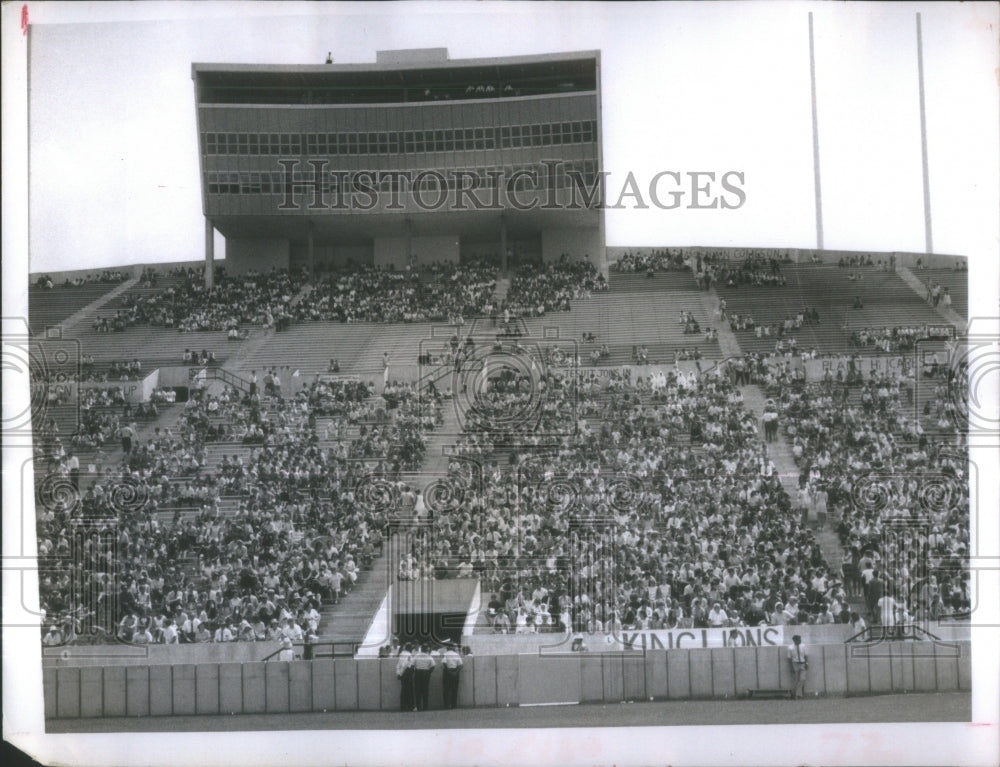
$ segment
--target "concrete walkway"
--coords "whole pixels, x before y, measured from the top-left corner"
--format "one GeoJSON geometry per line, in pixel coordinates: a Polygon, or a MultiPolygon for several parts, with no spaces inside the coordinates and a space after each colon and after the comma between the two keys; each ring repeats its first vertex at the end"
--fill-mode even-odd
{"type": "Polygon", "coordinates": [[[493,305],[498,307],[503,305],[510,287],[511,283],[510,277],[504,275],[497,278],[492,300],[493,305]]]}
{"type": "MultiPolygon", "coordinates": [[[[907,267],[897,267],[897,273],[900,277],[921,299],[926,301],[927,291],[927,285],[919,278],[907,267]]],[[[960,335],[966,333],[966,320],[951,308],[946,308],[940,304],[936,307],[930,306],[936,313],[949,323],[953,324],[960,335]]]]}
{"type": "MultiPolygon", "coordinates": [[[[773,462],[783,487],[794,504],[797,498],[800,472],[792,454],[791,447],[779,429],[774,442],[766,444],[768,457],[773,462]]],[[[725,320],[715,321],[714,312],[720,300],[714,288],[702,294],[702,302],[718,333],[719,344],[725,358],[742,356],[742,350],[736,337],[725,320]]],[[[832,571],[839,574],[843,551],[838,537],[828,522],[827,528],[814,530],[814,534],[821,549],[825,560],[832,571]]],[[[745,406],[754,413],[759,423],[763,413],[767,397],[758,385],[746,385],[741,387],[745,406]]],[[[762,425],[758,434],[763,437],[762,425]]]]}
{"type": "Polygon", "coordinates": [[[714,288],[707,291],[701,291],[699,295],[702,305],[711,325],[718,331],[718,342],[724,358],[737,357],[742,357],[743,352],[728,322],[724,319],[715,319],[715,311],[719,304],[720,298],[714,288]]]}
{"type": "Polygon", "coordinates": [[[119,285],[115,288],[84,307],[80,309],[60,324],[65,334],[70,331],[78,324],[94,313],[108,303],[135,285],[139,281],[137,277],[132,277],[119,285]]]}
{"type": "MultiPolygon", "coordinates": [[[[397,533],[392,538],[384,540],[382,550],[370,569],[361,574],[353,591],[342,598],[339,605],[325,605],[321,611],[319,635],[328,641],[362,643],[389,586],[393,582],[398,564],[392,555],[400,551],[401,539],[397,533]]],[[[453,444],[461,428],[454,402],[445,402],[443,406],[444,423],[428,434],[424,458],[418,471],[404,475],[402,480],[416,491],[423,491],[432,483],[443,478],[446,474],[449,461],[445,448],[453,444]]],[[[409,527],[412,518],[402,520],[405,527],[409,527]]]]}

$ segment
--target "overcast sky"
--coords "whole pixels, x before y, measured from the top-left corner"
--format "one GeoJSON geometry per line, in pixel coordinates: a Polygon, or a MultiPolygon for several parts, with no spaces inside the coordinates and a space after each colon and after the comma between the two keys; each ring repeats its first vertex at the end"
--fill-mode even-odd
{"type": "MultiPolygon", "coordinates": [[[[825,239],[827,248],[920,251],[924,250],[915,5],[784,4],[460,5],[241,6],[238,17],[224,6],[204,7],[201,18],[100,23],[111,12],[131,18],[185,15],[153,3],[107,9],[32,5],[31,90],[31,270],[202,258],[203,238],[191,62],[321,63],[330,49],[338,63],[372,62],[378,49],[447,46],[451,59],[593,49],[602,52],[604,156],[612,202],[631,170],[645,193],[651,177],[660,170],[743,172],[746,203],[737,211],[635,209],[607,212],[608,245],[688,244],[814,247],[816,243],[808,55],[808,11],[814,12],[825,239]]],[[[974,256],[997,252],[998,168],[995,6],[922,4],[934,251],[974,256]]]]}

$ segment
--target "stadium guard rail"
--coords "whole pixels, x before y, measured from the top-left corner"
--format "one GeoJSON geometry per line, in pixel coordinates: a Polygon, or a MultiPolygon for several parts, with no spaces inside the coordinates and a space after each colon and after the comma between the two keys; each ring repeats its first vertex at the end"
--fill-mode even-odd
{"type": "MultiPolygon", "coordinates": [[[[46,718],[194,715],[372,710],[398,710],[400,689],[395,659],[342,659],[308,661],[43,668],[46,718]]],[[[497,707],[538,704],[729,698],[745,695],[749,689],[791,688],[793,676],[782,647],[735,647],[622,653],[572,653],[467,657],[460,680],[459,705],[463,707],[497,707]]],[[[806,687],[807,695],[843,696],[894,692],[971,690],[970,644],[966,642],[881,642],[868,644],[814,645],[806,687]]],[[[442,689],[439,670],[432,678],[430,708],[442,708],[442,689]]]]}

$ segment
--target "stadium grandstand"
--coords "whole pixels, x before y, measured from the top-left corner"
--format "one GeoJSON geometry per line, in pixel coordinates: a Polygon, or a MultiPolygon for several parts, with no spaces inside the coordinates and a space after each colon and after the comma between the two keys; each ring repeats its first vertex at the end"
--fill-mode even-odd
{"type": "Polygon", "coordinates": [[[46,664],[73,664],[73,651],[93,645],[142,650],[141,658],[188,664],[281,660],[286,638],[297,660],[396,655],[407,642],[456,642],[478,657],[540,651],[617,651],[677,644],[697,631],[703,647],[785,643],[797,632],[812,646],[884,639],[958,638],[970,609],[969,493],[957,340],[967,322],[968,288],[964,259],[923,254],[708,247],[605,248],[600,209],[427,211],[404,194],[401,210],[310,208],[311,197],[339,191],[274,164],[322,158],[338,171],[518,168],[558,156],[591,180],[600,166],[599,57],[593,53],[450,62],[443,51],[380,53],[377,64],[286,67],[194,64],[207,244],[216,228],[226,237],[226,261],[194,261],[32,277],[30,292],[35,493],[46,664]]]}
{"type": "Polygon", "coordinates": [[[564,255],[590,261],[597,271],[606,272],[603,216],[594,199],[574,200],[574,191],[593,189],[601,164],[599,52],[475,60],[450,60],[445,49],[379,52],[375,65],[268,66],[193,64],[206,230],[206,280],[212,280],[213,228],[225,235],[227,272],[235,277],[253,269],[336,269],[348,265],[415,269],[487,253],[505,269],[509,261],[552,261],[564,255]]]}

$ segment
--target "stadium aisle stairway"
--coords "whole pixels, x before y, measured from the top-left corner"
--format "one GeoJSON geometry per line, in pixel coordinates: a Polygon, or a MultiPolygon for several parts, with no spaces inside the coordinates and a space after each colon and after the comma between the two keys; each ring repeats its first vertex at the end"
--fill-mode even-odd
{"type": "Polygon", "coordinates": [[[342,594],[339,604],[326,604],[320,611],[320,619],[318,633],[321,641],[341,643],[360,643],[364,638],[391,582],[391,564],[388,552],[393,547],[383,544],[382,550],[374,560],[370,569],[361,572],[356,583],[350,592],[342,594]]]}
{"type": "MultiPolygon", "coordinates": [[[[789,444],[779,428],[775,441],[767,445],[768,456],[774,464],[783,487],[793,502],[797,495],[800,471],[795,463],[789,444]]],[[[838,537],[832,529],[832,525],[828,524],[827,529],[814,531],[826,562],[834,572],[839,572],[842,555],[842,548],[838,537]]],[[[741,387],[746,408],[754,413],[760,425],[767,397],[758,385],[746,385],[741,387]]],[[[716,324],[719,331],[719,339],[720,347],[727,351],[727,356],[742,356],[740,344],[727,322],[721,321],[716,324]]],[[[718,304],[718,295],[714,289],[705,293],[707,310],[718,304]]],[[[761,424],[758,434],[763,439],[763,428],[761,424]]]]}
{"type": "Polygon", "coordinates": [[[925,303],[929,311],[937,313],[944,320],[956,326],[957,330],[961,332],[965,330],[968,307],[968,273],[949,270],[920,270],[920,278],[908,268],[901,267],[896,270],[900,277],[914,292],[917,296],[926,302],[927,288],[925,282],[932,280],[948,287],[952,297],[952,308],[946,309],[941,303],[936,307],[925,303]]]}
{"type": "Polygon", "coordinates": [[[511,278],[505,274],[498,277],[496,283],[492,301],[495,306],[502,306],[505,300],[511,284],[511,278]]]}
{"type": "MultiPolygon", "coordinates": [[[[388,588],[395,578],[395,563],[391,562],[388,552],[397,548],[393,545],[385,545],[370,569],[361,575],[353,591],[342,598],[339,605],[325,605],[321,611],[319,634],[325,641],[356,643],[363,640],[388,588]]],[[[449,458],[445,453],[445,447],[453,443],[460,426],[457,413],[451,402],[446,402],[443,408],[444,424],[428,434],[423,462],[419,471],[412,474],[404,475],[404,481],[416,490],[424,490],[429,484],[446,476],[449,458]]],[[[406,510],[400,510],[400,518],[405,519],[406,510]]]]}
{"type": "Polygon", "coordinates": [[[62,326],[66,332],[84,316],[95,311],[132,286],[137,280],[133,278],[113,286],[106,283],[88,284],[70,288],[56,287],[49,289],[30,287],[28,299],[30,330],[35,335],[42,335],[47,327],[62,326]]]}

